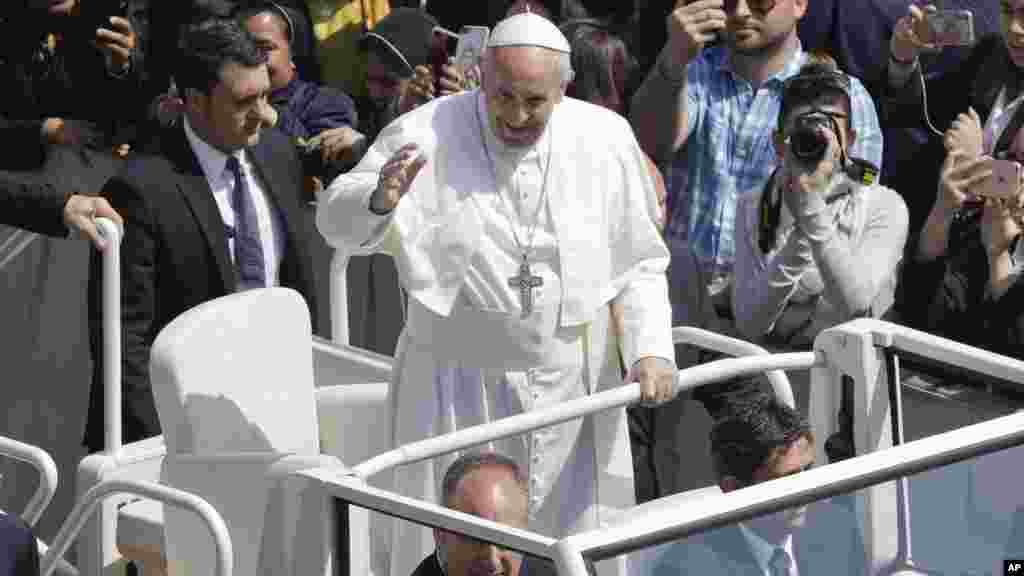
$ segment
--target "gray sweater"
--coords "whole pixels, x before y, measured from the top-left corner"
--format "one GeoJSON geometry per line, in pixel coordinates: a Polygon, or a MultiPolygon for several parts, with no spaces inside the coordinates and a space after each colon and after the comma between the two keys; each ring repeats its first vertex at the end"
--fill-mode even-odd
{"type": "Polygon", "coordinates": [[[821,330],[860,316],[881,316],[893,303],[898,269],[908,232],[908,212],[904,201],[894,190],[878,185],[864,186],[842,176],[832,181],[826,194],[809,196],[795,216],[783,205],[774,248],[768,254],[762,254],[757,238],[762,189],[749,192],[739,198],[736,212],[735,241],[736,250],[732,302],[737,330],[752,341],[806,349],[821,330]],[[827,204],[824,199],[836,196],[836,200],[827,204]]]}

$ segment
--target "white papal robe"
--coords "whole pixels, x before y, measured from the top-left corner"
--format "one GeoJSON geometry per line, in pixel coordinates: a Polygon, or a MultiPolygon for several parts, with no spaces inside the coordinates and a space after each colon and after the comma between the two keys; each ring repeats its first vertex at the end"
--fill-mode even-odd
{"type": "MultiPolygon", "coordinates": [[[[557,105],[542,139],[531,149],[519,152],[502,147],[489,130],[483,94],[471,92],[432,101],[386,127],[357,168],[335,180],[322,194],[316,226],[332,245],[354,252],[390,252],[410,297],[407,324],[399,343],[392,394],[394,447],[584,395],[621,383],[616,343],[628,367],[645,355],[673,359],[669,305],[665,275],[669,255],[653,223],[655,193],[645,161],[627,122],[603,108],[567,98],[557,105]],[[376,216],[367,209],[382,166],[400,146],[415,142],[429,159],[407,193],[389,216],[376,216]],[[517,274],[523,246],[531,245],[530,271],[544,280],[534,292],[534,312],[521,319],[520,293],[508,280],[517,274]],[[623,307],[623,340],[611,338],[607,304],[614,299],[623,307]]],[[[634,501],[631,454],[624,410],[616,410],[497,443],[491,447],[517,459],[529,480],[530,529],[555,538],[600,526],[634,501]]],[[[431,532],[402,523],[391,536],[391,575],[407,576],[435,546],[431,532]]],[[[436,502],[441,479],[454,456],[395,469],[394,490],[408,496],[436,502]]]]}

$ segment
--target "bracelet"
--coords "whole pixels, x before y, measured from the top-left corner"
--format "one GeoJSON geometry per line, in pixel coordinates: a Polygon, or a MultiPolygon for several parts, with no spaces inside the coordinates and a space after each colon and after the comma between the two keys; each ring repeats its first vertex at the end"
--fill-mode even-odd
{"type": "Polygon", "coordinates": [[[665,67],[667,63],[665,58],[661,56],[658,60],[656,67],[656,74],[661,77],[674,88],[680,88],[684,84],[686,76],[685,68],[683,71],[684,72],[677,77],[673,77],[671,73],[667,72],[665,67]]]}

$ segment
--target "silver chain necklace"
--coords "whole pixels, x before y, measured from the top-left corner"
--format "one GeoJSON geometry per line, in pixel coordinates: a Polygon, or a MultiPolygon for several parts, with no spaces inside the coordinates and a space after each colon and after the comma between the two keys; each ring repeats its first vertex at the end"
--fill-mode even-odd
{"type": "MultiPolygon", "coordinates": [[[[533,253],[535,236],[540,220],[540,212],[544,207],[549,180],[552,152],[551,134],[548,134],[548,153],[542,181],[541,193],[534,214],[534,220],[528,235],[528,244],[524,247],[516,231],[516,223],[513,217],[515,211],[500,190],[500,184],[496,162],[489,149],[485,132],[486,128],[479,110],[479,101],[474,103],[481,141],[496,188],[505,215],[509,222],[514,240],[522,258],[517,275],[508,278],[508,285],[519,290],[522,318],[529,316],[533,309],[533,296],[532,289],[543,285],[543,278],[533,275],[530,268],[529,258],[533,253]]],[[[519,183],[513,172],[516,183],[516,192],[519,193],[519,183]]],[[[546,129],[550,131],[550,118],[546,129]]]]}

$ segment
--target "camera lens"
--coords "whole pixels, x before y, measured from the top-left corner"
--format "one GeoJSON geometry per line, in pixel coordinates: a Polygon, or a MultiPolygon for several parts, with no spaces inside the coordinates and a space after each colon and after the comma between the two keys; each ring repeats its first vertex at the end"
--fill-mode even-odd
{"type": "Polygon", "coordinates": [[[816,163],[822,160],[828,147],[828,141],[826,135],[821,132],[818,127],[820,123],[817,118],[799,118],[789,138],[792,152],[799,160],[809,163],[816,163]]]}

